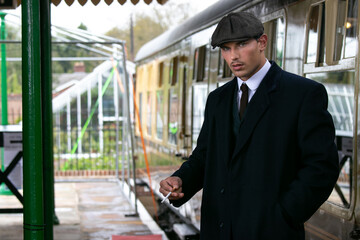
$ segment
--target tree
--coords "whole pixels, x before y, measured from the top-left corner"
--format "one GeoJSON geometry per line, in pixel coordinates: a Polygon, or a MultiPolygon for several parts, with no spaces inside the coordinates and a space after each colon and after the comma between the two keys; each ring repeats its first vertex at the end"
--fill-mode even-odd
{"type": "MultiPolygon", "coordinates": [[[[135,56],[138,51],[145,43],[158,36],[170,28],[175,26],[179,24],[189,18],[195,11],[189,3],[178,3],[170,1],[163,6],[157,6],[152,8],[151,15],[142,13],[138,13],[134,15],[134,24],[133,28],[134,34],[134,50],[135,56]]],[[[123,28],[115,27],[106,33],[104,34],[112,37],[120,39],[125,40],[129,51],[129,47],[131,43],[130,38],[130,22],[128,26],[123,28]]]]}
{"type": "MultiPolygon", "coordinates": [[[[90,51],[86,50],[78,45],[74,44],[52,44],[52,57],[97,57],[97,54],[90,51]]],[[[74,68],[75,61],[61,61],[57,62],[55,60],[52,64],[52,69],[54,73],[72,73],[74,68]]],[[[96,66],[101,63],[98,61],[88,61],[84,63],[86,72],[91,72],[96,66]]],[[[78,41],[77,39],[73,39],[70,35],[59,35],[61,37],[71,41],[78,41]]],[[[87,26],[82,23],[78,27],[78,29],[87,30],[87,26]]],[[[88,43],[86,46],[91,47],[88,43]]]]}
{"type": "Polygon", "coordinates": [[[79,26],[78,25],[78,29],[87,30],[88,29],[86,25],[81,22],[79,26]]]}

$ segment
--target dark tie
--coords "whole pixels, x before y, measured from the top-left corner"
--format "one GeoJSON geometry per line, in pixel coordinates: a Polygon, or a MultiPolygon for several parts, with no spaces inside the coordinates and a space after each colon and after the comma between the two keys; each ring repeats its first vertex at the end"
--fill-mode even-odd
{"type": "Polygon", "coordinates": [[[239,114],[241,120],[243,116],[246,108],[247,107],[248,99],[248,88],[246,84],[244,83],[243,82],[240,88],[242,92],[242,95],[240,101],[240,110],[239,114]]]}

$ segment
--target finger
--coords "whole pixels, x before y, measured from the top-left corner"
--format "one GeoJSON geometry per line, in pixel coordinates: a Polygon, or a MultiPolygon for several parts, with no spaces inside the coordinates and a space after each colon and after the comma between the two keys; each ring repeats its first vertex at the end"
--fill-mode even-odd
{"type": "Polygon", "coordinates": [[[181,199],[184,195],[184,193],[172,193],[170,197],[168,198],[171,200],[176,200],[181,199]]]}
{"type": "Polygon", "coordinates": [[[181,180],[177,177],[171,177],[171,181],[170,185],[174,188],[171,189],[174,191],[180,188],[181,186],[181,182],[180,182],[181,180]]]}
{"type": "Polygon", "coordinates": [[[161,181],[160,186],[161,184],[160,190],[159,188],[159,192],[163,194],[164,198],[167,194],[168,196],[168,193],[173,191],[173,187],[172,187],[171,183],[168,182],[166,178],[165,180],[161,181]]]}

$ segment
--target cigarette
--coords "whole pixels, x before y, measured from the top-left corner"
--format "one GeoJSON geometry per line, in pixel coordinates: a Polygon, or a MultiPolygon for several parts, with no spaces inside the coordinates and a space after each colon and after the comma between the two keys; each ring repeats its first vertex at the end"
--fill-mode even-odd
{"type": "Polygon", "coordinates": [[[169,192],[161,202],[162,203],[166,201],[168,199],[172,192],[169,192]]]}

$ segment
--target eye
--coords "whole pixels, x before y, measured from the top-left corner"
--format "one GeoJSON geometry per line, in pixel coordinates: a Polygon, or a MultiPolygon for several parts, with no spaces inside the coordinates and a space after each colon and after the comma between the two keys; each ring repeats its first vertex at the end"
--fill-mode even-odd
{"type": "Polygon", "coordinates": [[[231,49],[229,47],[223,46],[221,48],[222,51],[229,51],[231,49]]]}
{"type": "Polygon", "coordinates": [[[245,42],[240,42],[237,44],[239,47],[243,47],[247,45],[247,41],[245,42]]]}

